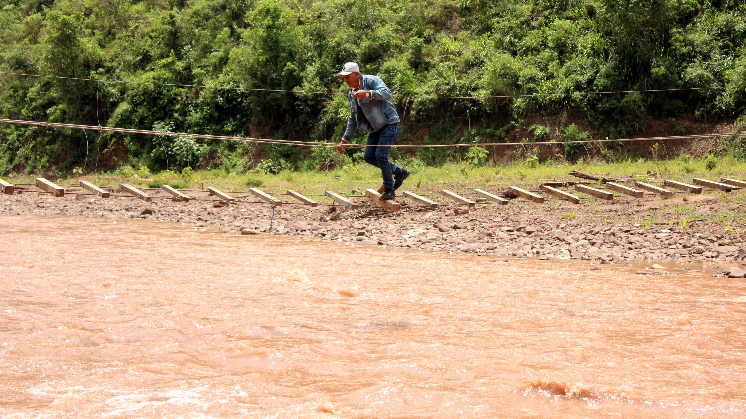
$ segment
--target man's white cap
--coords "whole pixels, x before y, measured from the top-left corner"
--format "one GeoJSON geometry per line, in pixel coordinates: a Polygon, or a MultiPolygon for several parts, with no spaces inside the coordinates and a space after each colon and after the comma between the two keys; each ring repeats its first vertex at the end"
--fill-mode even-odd
{"type": "Polygon", "coordinates": [[[343,76],[348,75],[355,72],[359,72],[359,67],[357,63],[353,62],[347,62],[343,67],[343,69],[336,75],[343,76]]]}

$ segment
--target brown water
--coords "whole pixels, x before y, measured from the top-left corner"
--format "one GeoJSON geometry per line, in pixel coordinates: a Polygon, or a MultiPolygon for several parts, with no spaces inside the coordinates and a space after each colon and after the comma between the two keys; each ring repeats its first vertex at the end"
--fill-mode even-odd
{"type": "Polygon", "coordinates": [[[589,263],[523,260],[492,261],[488,258],[353,246],[293,237],[223,235],[170,224],[138,220],[112,222],[100,219],[0,217],[0,416],[7,417],[524,417],[746,417],[746,281],[711,277],[712,273],[668,270],[678,275],[636,276],[637,268],[607,265],[591,272],[589,263]]]}

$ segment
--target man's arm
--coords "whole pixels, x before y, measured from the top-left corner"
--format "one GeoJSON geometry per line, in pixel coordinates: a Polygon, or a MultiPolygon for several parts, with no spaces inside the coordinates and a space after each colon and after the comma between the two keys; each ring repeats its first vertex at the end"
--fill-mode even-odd
{"type": "Polygon", "coordinates": [[[350,114],[347,123],[346,128],[341,141],[337,147],[337,151],[341,153],[345,150],[347,144],[351,142],[354,134],[357,129],[357,121],[352,110],[352,102],[354,99],[350,98],[348,93],[348,100],[350,103],[350,114]]]}
{"type": "Polygon", "coordinates": [[[368,86],[370,94],[370,100],[389,100],[392,98],[392,94],[390,90],[387,86],[379,77],[375,76],[371,76],[369,80],[369,84],[368,86]]]}

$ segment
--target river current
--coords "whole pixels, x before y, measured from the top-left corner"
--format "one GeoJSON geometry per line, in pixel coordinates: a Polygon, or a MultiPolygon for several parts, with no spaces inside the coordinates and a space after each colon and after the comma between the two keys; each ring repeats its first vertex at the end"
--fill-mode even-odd
{"type": "Polygon", "coordinates": [[[61,217],[0,217],[0,417],[251,417],[295,418],[328,417],[466,417],[571,418],[642,417],[709,418],[746,417],[746,280],[713,277],[713,272],[675,264],[655,275],[638,275],[643,266],[602,265],[579,261],[543,261],[389,249],[286,236],[234,236],[156,221],[61,217]]]}

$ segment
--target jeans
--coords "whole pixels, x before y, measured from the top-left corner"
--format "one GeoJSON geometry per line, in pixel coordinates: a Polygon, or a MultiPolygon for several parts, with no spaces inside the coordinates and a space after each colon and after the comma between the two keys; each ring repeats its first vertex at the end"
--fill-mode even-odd
{"type": "Polygon", "coordinates": [[[381,169],[383,180],[383,185],[386,190],[393,190],[393,175],[398,175],[402,172],[401,168],[388,160],[388,155],[391,147],[386,147],[392,145],[399,134],[399,124],[395,123],[386,125],[378,131],[369,134],[364,154],[364,161],[381,169]]]}

